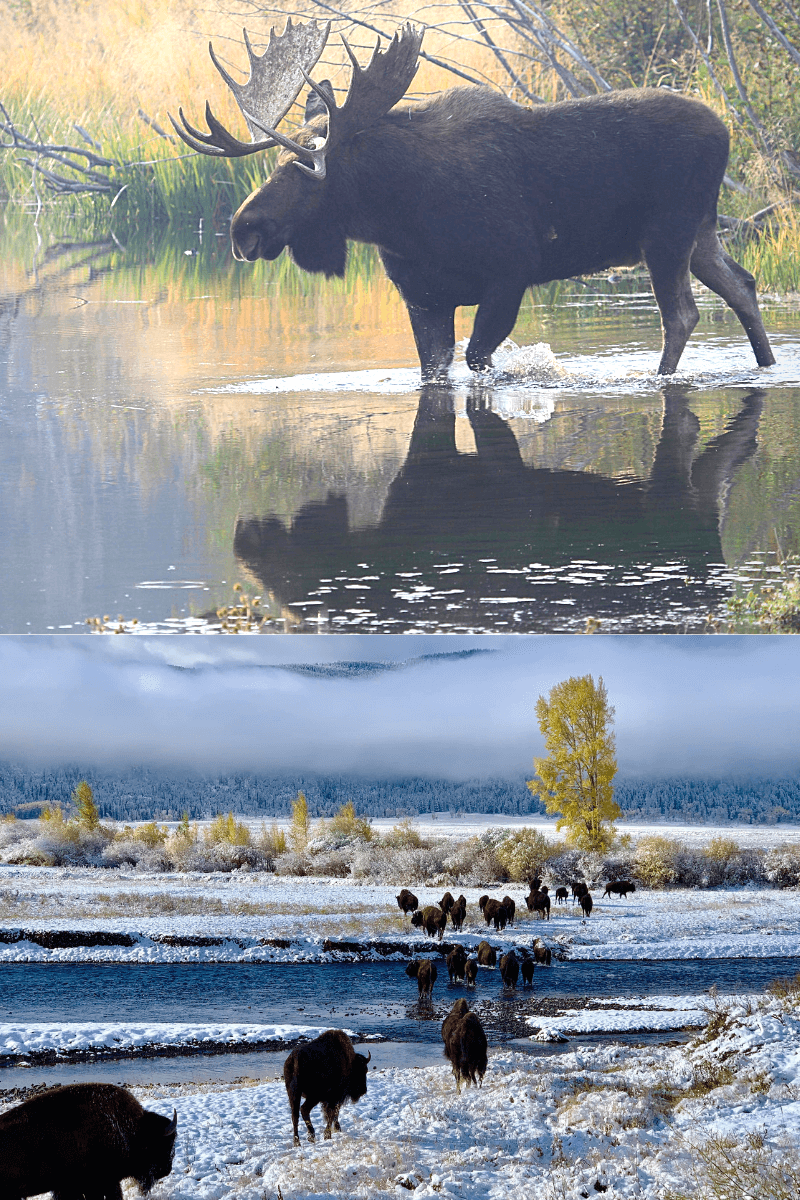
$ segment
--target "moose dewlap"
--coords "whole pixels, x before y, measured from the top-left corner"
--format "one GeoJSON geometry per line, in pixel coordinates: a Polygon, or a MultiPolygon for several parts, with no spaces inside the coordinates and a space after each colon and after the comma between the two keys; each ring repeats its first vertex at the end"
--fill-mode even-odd
{"type": "Polygon", "coordinates": [[[484,86],[454,88],[422,103],[398,107],[416,72],[423,32],[407,25],[362,69],[345,41],[353,72],[346,101],[338,106],[330,83],[309,78],[329,35],[330,25],[291,24],[280,37],[272,33],[264,55],[256,55],[246,38],[251,74],[247,85],[236,84],[211,54],[245,114],[253,142],[236,140],[205,107],[210,133],[172,121],[178,133],[193,148],[209,155],[242,155],[278,146],[283,148],[269,180],[240,206],[231,224],[232,251],[239,260],[274,259],[286,248],[300,268],[332,276],[344,273],[348,239],[377,245],[386,271],[405,299],[425,381],[445,378],[454,354],[454,309],[465,304],[479,306],[465,357],[473,371],[489,369],[493,352],[512,331],[525,290],[531,285],[641,262],[647,265],[662,319],[663,345],[659,373],[673,373],[699,316],[689,281],[692,274],[724,299],[742,322],[760,367],[775,362],[759,312],[754,279],[723,250],[716,235],[717,200],[728,157],[727,128],[707,106],[664,89],[632,89],[526,109],[484,86]],[[306,82],[311,84],[303,126],[291,139],[275,130],[306,82]]]}

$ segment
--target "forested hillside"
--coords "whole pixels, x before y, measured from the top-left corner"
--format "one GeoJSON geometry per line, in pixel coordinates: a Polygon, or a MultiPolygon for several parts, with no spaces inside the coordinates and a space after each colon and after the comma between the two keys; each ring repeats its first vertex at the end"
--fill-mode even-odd
{"type": "MultiPolygon", "coordinates": [[[[105,819],[124,821],[178,818],[185,810],[193,820],[233,810],[237,815],[289,816],[293,799],[303,790],[312,816],[329,818],[350,800],[358,813],[373,817],[403,817],[432,812],[517,814],[543,814],[544,808],[528,791],[524,779],[455,781],[417,777],[389,779],[303,775],[287,776],[247,775],[196,776],[156,769],[90,769],[78,766],[55,769],[31,769],[0,763],[0,812],[35,817],[44,805],[68,805],[76,784],[85,777],[91,785],[100,814],[105,819]]],[[[614,794],[628,820],[767,823],[800,821],[800,779],[726,780],[619,780],[614,794]]]]}

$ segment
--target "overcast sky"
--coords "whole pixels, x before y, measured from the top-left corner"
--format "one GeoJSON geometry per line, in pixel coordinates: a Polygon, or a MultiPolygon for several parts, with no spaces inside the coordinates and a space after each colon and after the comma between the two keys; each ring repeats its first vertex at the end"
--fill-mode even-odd
{"type": "Polygon", "coordinates": [[[537,697],[570,675],[602,675],[614,706],[620,776],[789,775],[800,772],[800,637],[455,637],[341,637],[133,638],[0,638],[0,757],[19,763],[97,765],[161,764],[204,771],[313,771],[370,775],[425,774],[459,778],[532,775],[532,756],[544,753],[534,711],[537,697]],[[288,666],[355,661],[394,665],[359,677],[309,677],[288,666]],[[466,649],[483,651],[466,659],[455,654],[466,649]]]}

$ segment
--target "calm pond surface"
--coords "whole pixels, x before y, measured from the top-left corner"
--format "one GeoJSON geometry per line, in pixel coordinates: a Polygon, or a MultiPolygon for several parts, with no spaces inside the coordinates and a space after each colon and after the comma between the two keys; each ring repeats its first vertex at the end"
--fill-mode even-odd
{"type": "MultiPolygon", "coordinates": [[[[89,616],[136,619],[149,631],[203,628],[203,616],[232,601],[234,582],[262,600],[275,631],[572,632],[595,616],[604,631],[702,630],[737,585],[774,567],[776,556],[800,551],[800,307],[766,298],[762,307],[779,363],[759,371],[735,316],[712,296],[701,299],[702,319],[670,386],[654,376],[661,341],[658,313],[644,277],[553,286],[528,296],[513,336],[521,351],[508,351],[490,385],[475,387],[464,365],[455,368],[452,388],[422,389],[405,310],[377,264],[364,254],[342,282],[302,276],[290,263],[233,264],[224,237],[182,235],[160,252],[138,257],[111,243],[46,245],[0,224],[3,253],[0,265],[0,494],[4,516],[4,567],[0,589],[0,632],[82,631],[89,616]]],[[[460,336],[467,334],[472,314],[461,313],[460,336]]]]}

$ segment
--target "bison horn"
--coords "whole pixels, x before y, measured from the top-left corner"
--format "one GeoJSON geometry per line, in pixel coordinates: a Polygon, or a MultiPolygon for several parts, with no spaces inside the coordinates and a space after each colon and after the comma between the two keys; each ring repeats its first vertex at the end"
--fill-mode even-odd
{"type": "Polygon", "coordinates": [[[366,1060],[368,1064],[371,1058],[371,1052],[368,1051],[367,1059],[366,1060]]]}
{"type": "Polygon", "coordinates": [[[165,1137],[174,1135],[177,1128],[177,1113],[175,1108],[173,1111],[173,1119],[168,1124],[164,1131],[164,1135],[165,1137]]]}

